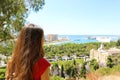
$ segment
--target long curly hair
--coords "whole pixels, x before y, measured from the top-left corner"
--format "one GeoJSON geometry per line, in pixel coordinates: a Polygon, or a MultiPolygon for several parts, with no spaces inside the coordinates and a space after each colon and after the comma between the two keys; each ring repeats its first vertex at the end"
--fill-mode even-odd
{"type": "Polygon", "coordinates": [[[27,25],[29,26],[24,26],[21,31],[19,35],[14,49],[12,55],[11,59],[8,62],[6,74],[6,80],[12,80],[10,79],[15,80],[13,79],[18,80],[33,80],[33,72],[32,68],[34,64],[38,59],[43,57],[44,55],[43,45],[44,37],[44,33],[43,28],[42,30],[39,26],[32,24],[27,25]]]}

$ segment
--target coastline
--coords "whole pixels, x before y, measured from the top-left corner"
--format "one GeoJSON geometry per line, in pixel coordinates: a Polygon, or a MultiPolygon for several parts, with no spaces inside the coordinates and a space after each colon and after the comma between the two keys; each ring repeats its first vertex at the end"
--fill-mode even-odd
{"type": "Polygon", "coordinates": [[[45,41],[45,45],[56,45],[70,43],[74,43],[79,44],[84,43],[97,42],[105,42],[118,41],[116,40],[120,39],[120,36],[116,35],[58,35],[58,40],[52,41],[45,41]]]}

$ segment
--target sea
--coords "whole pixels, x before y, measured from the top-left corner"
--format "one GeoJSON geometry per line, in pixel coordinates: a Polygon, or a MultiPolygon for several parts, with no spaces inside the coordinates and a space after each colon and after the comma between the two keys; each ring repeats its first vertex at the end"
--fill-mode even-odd
{"type": "Polygon", "coordinates": [[[109,39],[111,41],[118,41],[116,40],[120,39],[120,35],[58,35],[58,38],[63,38],[70,39],[68,41],[58,42],[54,44],[58,44],[71,43],[78,43],[76,44],[84,43],[97,42],[102,42],[100,41],[99,41],[95,38],[101,38],[103,41],[103,43],[105,39],[109,39]]]}

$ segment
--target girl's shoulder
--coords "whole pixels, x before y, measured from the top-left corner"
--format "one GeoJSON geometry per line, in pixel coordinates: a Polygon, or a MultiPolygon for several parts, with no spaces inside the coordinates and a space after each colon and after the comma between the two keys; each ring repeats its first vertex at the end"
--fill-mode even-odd
{"type": "Polygon", "coordinates": [[[38,59],[38,60],[33,66],[33,75],[35,80],[41,76],[50,65],[50,64],[47,59],[43,58],[42,58],[38,59]]]}

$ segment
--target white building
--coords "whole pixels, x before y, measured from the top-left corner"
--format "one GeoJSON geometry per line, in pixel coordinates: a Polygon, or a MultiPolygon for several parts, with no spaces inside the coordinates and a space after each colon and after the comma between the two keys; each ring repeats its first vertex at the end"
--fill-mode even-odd
{"type": "Polygon", "coordinates": [[[96,40],[99,42],[110,42],[111,40],[111,38],[110,37],[106,37],[102,36],[100,37],[96,37],[96,40]]]}
{"type": "Polygon", "coordinates": [[[47,37],[48,42],[49,41],[53,41],[58,40],[58,35],[56,34],[48,34],[47,37]]]}
{"type": "Polygon", "coordinates": [[[120,53],[120,49],[115,48],[111,48],[107,50],[104,49],[104,45],[102,43],[99,49],[98,47],[98,50],[91,49],[90,52],[90,61],[92,59],[96,59],[100,66],[106,66],[107,57],[110,55],[114,55],[115,54],[120,53]]]}

